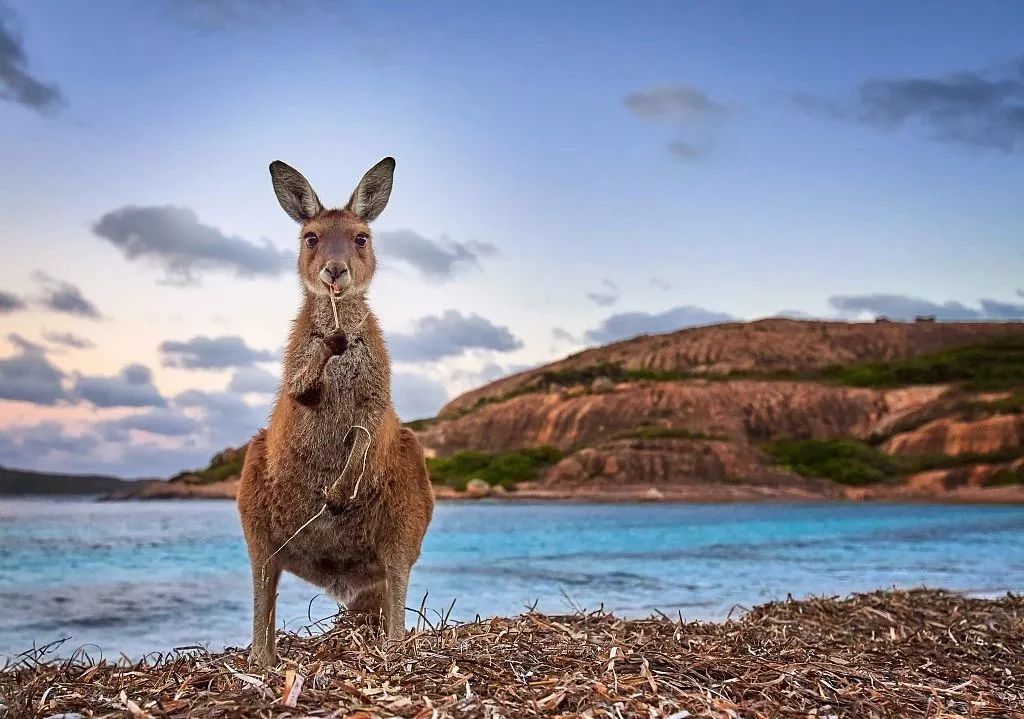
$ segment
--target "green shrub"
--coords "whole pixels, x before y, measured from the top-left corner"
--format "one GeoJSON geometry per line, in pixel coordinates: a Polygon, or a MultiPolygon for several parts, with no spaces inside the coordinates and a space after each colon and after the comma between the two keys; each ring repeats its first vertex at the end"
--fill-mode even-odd
{"type": "Polygon", "coordinates": [[[1013,389],[1024,385],[1024,339],[1006,338],[979,345],[961,347],[918,357],[906,359],[827,368],[822,374],[826,378],[842,384],[861,387],[884,387],[962,382],[972,389],[985,390],[1013,389]]]}
{"type": "Polygon", "coordinates": [[[427,465],[432,481],[462,491],[471,479],[478,478],[493,486],[499,485],[512,490],[517,483],[534,479],[538,476],[540,470],[555,463],[561,458],[562,454],[558,449],[546,447],[529,447],[509,452],[493,453],[470,451],[459,452],[447,458],[427,458],[427,465]]]}
{"type": "Polygon", "coordinates": [[[421,431],[436,423],[436,417],[431,417],[429,418],[422,418],[409,421],[404,423],[404,426],[414,431],[421,431]]]}
{"type": "Polygon", "coordinates": [[[1019,467],[1015,469],[1005,468],[996,473],[989,482],[989,486],[1002,486],[1020,484],[1024,484],[1024,467],[1019,467]]]}
{"type": "Polygon", "coordinates": [[[244,463],[244,454],[234,459],[210,465],[203,469],[190,472],[181,472],[169,481],[183,481],[190,484],[209,484],[219,482],[227,479],[233,475],[241,475],[242,468],[244,463]]]}
{"type": "Polygon", "coordinates": [[[892,458],[862,442],[847,439],[835,440],[797,440],[783,439],[767,443],[763,448],[778,464],[804,476],[823,477],[847,485],[863,485],[882,481],[899,473],[900,467],[892,458]]]}
{"type": "Polygon", "coordinates": [[[988,453],[971,452],[954,455],[888,455],[861,441],[849,439],[829,440],[796,440],[784,439],[766,443],[763,448],[776,463],[801,475],[828,478],[844,484],[859,485],[881,481],[900,475],[938,469],[947,469],[978,464],[1006,462],[1021,456],[1019,450],[1011,449],[988,453]]]}
{"type": "MultiPolygon", "coordinates": [[[[625,378],[630,381],[649,381],[660,382],[677,381],[705,376],[704,375],[675,370],[667,370],[648,368],[632,368],[624,371],[625,378]]],[[[708,378],[716,378],[708,374],[708,378]]]]}
{"type": "Polygon", "coordinates": [[[975,416],[979,413],[987,414],[998,413],[1019,413],[1024,412],[1024,392],[1014,392],[1000,399],[988,401],[980,401],[974,402],[968,407],[971,412],[971,416],[975,416]]]}
{"type": "Polygon", "coordinates": [[[627,379],[626,372],[621,365],[612,363],[601,363],[593,366],[579,368],[547,371],[541,374],[531,385],[535,390],[542,390],[549,384],[569,385],[584,384],[589,384],[599,377],[606,377],[615,382],[620,382],[627,379]]]}
{"type": "Polygon", "coordinates": [[[683,428],[648,425],[644,425],[631,430],[619,433],[613,438],[620,439],[629,439],[633,438],[641,439],[674,438],[696,440],[719,440],[723,438],[683,428]]]}

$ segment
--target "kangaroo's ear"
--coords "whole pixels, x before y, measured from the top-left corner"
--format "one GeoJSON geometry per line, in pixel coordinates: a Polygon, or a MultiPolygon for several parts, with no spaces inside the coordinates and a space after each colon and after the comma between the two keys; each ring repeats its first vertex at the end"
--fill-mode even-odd
{"type": "Polygon", "coordinates": [[[292,167],[281,161],[273,161],[269,167],[275,193],[282,207],[289,216],[297,222],[302,223],[311,219],[324,210],[323,206],[309,183],[304,176],[292,167]]]}
{"type": "Polygon", "coordinates": [[[370,223],[381,214],[387,205],[392,190],[393,176],[396,163],[393,157],[386,157],[369,170],[363,177],[354,191],[346,208],[365,222],[370,223]]]}

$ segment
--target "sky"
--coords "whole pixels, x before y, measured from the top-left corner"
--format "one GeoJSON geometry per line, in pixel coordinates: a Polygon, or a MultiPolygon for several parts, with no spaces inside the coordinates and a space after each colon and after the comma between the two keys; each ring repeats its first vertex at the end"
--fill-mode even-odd
{"type": "Polygon", "coordinates": [[[1018,2],[621,2],[413,3],[294,0],[0,0],[0,243],[0,466],[159,477],[204,464],[215,451],[245,441],[268,417],[285,337],[303,293],[294,271],[299,231],[275,200],[266,166],[278,158],[303,171],[326,205],[342,206],[364,171],[388,154],[398,159],[392,201],[373,227],[380,267],[369,296],[393,353],[395,406],[404,420],[433,415],[449,398],[494,378],[620,338],[724,321],[780,315],[851,320],[931,314],[949,320],[1024,319],[1024,5],[1018,2]]]}

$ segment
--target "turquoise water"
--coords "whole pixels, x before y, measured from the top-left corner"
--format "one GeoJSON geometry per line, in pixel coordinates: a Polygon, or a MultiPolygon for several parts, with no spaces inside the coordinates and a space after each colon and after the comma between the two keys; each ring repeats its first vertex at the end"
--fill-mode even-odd
{"type": "MultiPolygon", "coordinates": [[[[602,606],[623,615],[646,616],[657,610],[687,618],[722,619],[730,610],[792,595],[835,594],[893,586],[937,586],[985,594],[1024,591],[1024,507],[862,505],[604,505],[440,503],[413,578],[409,603],[417,605],[428,591],[427,606],[444,611],[455,599],[454,618],[518,613],[532,604],[549,613],[602,606]]],[[[4,499],[0,501],[0,658],[66,636],[62,655],[86,644],[91,656],[137,655],[200,643],[212,649],[248,643],[250,612],[248,563],[233,502],[218,501],[99,503],[88,500],[4,499]]],[[[334,613],[332,602],[290,575],[281,585],[280,622],[294,629],[334,613]]]]}

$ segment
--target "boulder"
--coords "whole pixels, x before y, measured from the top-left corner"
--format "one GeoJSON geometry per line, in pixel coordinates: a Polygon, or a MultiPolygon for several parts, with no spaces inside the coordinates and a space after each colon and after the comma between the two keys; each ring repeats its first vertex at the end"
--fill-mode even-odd
{"type": "Polygon", "coordinates": [[[479,478],[475,478],[468,481],[464,494],[467,498],[483,498],[489,496],[492,490],[491,485],[479,478]]]}

